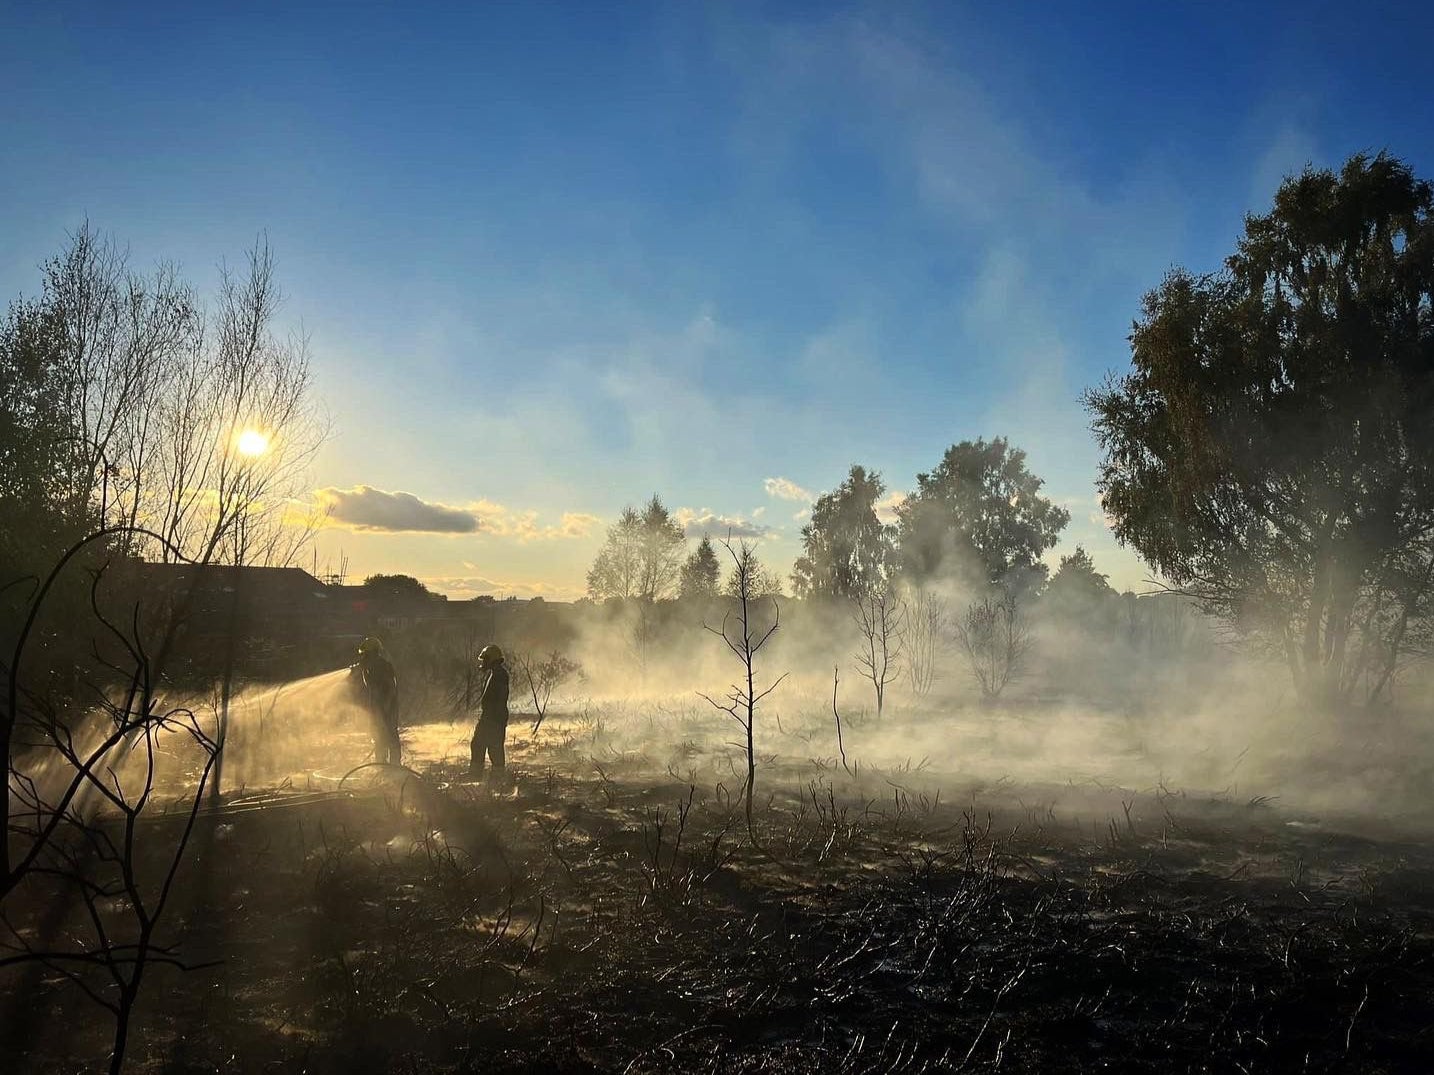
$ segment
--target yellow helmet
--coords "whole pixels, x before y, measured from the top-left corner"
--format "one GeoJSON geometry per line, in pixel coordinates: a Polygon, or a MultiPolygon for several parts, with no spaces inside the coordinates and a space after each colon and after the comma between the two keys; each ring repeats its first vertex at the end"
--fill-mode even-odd
{"type": "Polygon", "coordinates": [[[360,644],[358,648],[358,654],[363,655],[371,653],[376,653],[381,654],[385,651],[381,640],[376,637],[371,636],[365,638],[360,644]]]}
{"type": "Polygon", "coordinates": [[[479,663],[485,665],[501,662],[504,658],[502,651],[497,645],[489,644],[482,649],[478,654],[479,663]]]}

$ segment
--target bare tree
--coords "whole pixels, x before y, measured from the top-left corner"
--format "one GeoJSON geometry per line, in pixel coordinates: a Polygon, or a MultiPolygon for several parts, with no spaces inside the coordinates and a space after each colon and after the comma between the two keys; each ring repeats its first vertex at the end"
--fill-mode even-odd
{"type": "Polygon", "coordinates": [[[903,655],[903,634],[907,616],[905,605],[897,595],[885,588],[874,588],[853,599],[853,618],[861,634],[861,650],[854,656],[862,673],[873,685],[878,719],[882,716],[887,686],[899,676],[903,655]]]}
{"type": "Polygon", "coordinates": [[[446,701],[455,712],[467,713],[476,707],[481,691],[482,676],[476,662],[475,655],[481,647],[480,643],[483,636],[478,623],[466,617],[451,633],[445,633],[442,653],[443,667],[441,674],[447,685],[446,701]]]}
{"type": "Polygon", "coordinates": [[[244,273],[223,269],[217,303],[208,312],[171,266],[162,265],[147,277],[131,271],[125,251],[86,224],[70,238],[69,247],[45,267],[43,298],[25,309],[25,315],[43,321],[63,383],[65,418],[73,433],[59,473],[48,476],[65,490],[66,512],[76,536],[97,527],[113,528],[136,546],[125,551],[201,563],[291,563],[318,520],[294,511],[308,466],[327,433],[312,397],[305,338],[280,339],[273,329],[282,297],[275,282],[273,255],[262,240],[249,252],[244,273]]]}
{"type": "Polygon", "coordinates": [[[994,700],[1022,670],[1031,642],[1031,633],[1014,595],[1006,591],[995,599],[988,597],[969,605],[964,616],[956,625],[956,635],[985,698],[994,700]]]}
{"type": "MultiPolygon", "coordinates": [[[[7,669],[5,707],[0,716],[7,780],[2,816],[6,839],[0,877],[0,969],[41,965],[65,978],[114,1017],[110,1072],[122,1070],[134,1011],[148,970],[158,964],[187,968],[174,946],[162,943],[159,932],[221,745],[191,707],[170,705],[159,692],[163,666],[145,644],[136,607],[127,629],[105,612],[99,595],[106,568],[94,570],[90,587],[92,615],[121,657],[112,660],[101,657],[89,686],[95,705],[78,713],[71,699],[22,684],[23,661],[40,610],[59,576],[90,545],[109,545],[114,538],[160,540],[157,534],[133,535],[99,531],[70,548],[37,590],[7,669]],[[178,834],[140,822],[165,811],[156,798],[157,758],[187,745],[198,752],[197,775],[178,807],[178,834]],[[48,907],[83,908],[83,914],[48,932],[37,927],[38,917],[48,907]]],[[[159,648],[167,651],[173,624],[159,648]]]]}
{"type": "Polygon", "coordinates": [[[545,659],[534,659],[531,654],[522,652],[515,654],[520,686],[527,691],[532,699],[536,716],[532,729],[535,735],[544,719],[551,696],[555,689],[575,676],[581,674],[582,666],[554,649],[545,659]]]}
{"type": "Polygon", "coordinates": [[[135,525],[145,502],[143,477],[152,462],[153,435],[164,401],[164,386],[176,375],[202,335],[202,315],[191,292],[172,267],[162,265],[147,279],[130,271],[126,252],[85,223],[71,238],[65,251],[44,266],[43,298],[30,312],[49,326],[48,338],[64,387],[66,416],[73,434],[59,475],[67,496],[66,516],[81,534],[92,524],[135,525]]]}
{"type": "Polygon", "coordinates": [[[756,707],[787,677],[785,672],[763,689],[757,686],[756,656],[778,629],[780,622],[780,605],[776,596],[760,594],[762,569],[753,547],[743,539],[735,550],[729,538],[720,542],[734,563],[734,606],[725,614],[720,629],[704,624],[705,629],[721,638],[742,666],[742,677],[719,701],[705,694],[700,695],[717,709],[727,713],[740,725],[744,733],[747,769],[744,791],[746,820],[749,836],[753,835],[752,811],[756,772],[754,732],[756,707]],[[762,625],[755,618],[758,605],[769,598],[772,606],[771,623],[762,625]]]}
{"type": "Polygon", "coordinates": [[[225,268],[209,341],[175,383],[158,434],[153,526],[188,557],[204,563],[215,558],[230,563],[290,564],[318,519],[292,508],[304,488],[307,469],[328,431],[312,400],[306,340],[302,337],[278,338],[272,328],[282,298],[274,278],[272,253],[262,243],[248,254],[246,273],[237,276],[225,268]]]}
{"type": "Polygon", "coordinates": [[[929,694],[940,673],[940,661],[949,644],[951,626],[946,599],[926,588],[918,588],[909,602],[902,632],[902,640],[909,683],[913,692],[921,697],[929,694]]]}

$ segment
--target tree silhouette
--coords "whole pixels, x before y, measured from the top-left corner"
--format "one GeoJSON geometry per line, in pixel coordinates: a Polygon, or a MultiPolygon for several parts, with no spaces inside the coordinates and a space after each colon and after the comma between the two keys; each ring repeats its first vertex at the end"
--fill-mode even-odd
{"type": "Polygon", "coordinates": [[[1178,269],[1147,297],[1130,339],[1134,370],[1085,396],[1104,457],[1099,487],[1116,536],[1183,591],[1285,657],[1297,688],[1310,700],[1375,699],[1386,691],[1401,658],[1427,629],[1434,569],[1434,189],[1398,160],[1383,155],[1351,158],[1339,173],[1309,170],[1282,183],[1268,215],[1247,217],[1243,236],[1222,272],[1200,278],[1178,269]]]}
{"type": "Polygon", "coordinates": [[[1077,615],[1093,609],[1100,603],[1117,596],[1108,582],[1108,576],[1097,571],[1093,560],[1082,546],[1077,546],[1072,554],[1062,557],[1057,571],[1052,577],[1042,598],[1058,615],[1077,615]]]}
{"type": "Polygon", "coordinates": [[[682,566],[678,595],[684,599],[707,600],[717,595],[720,576],[720,568],[710,536],[704,535],[697,548],[682,566]]]}
{"type": "Polygon", "coordinates": [[[403,574],[374,574],[365,578],[363,582],[364,589],[376,595],[420,599],[432,596],[427,587],[419,579],[403,574]]]}

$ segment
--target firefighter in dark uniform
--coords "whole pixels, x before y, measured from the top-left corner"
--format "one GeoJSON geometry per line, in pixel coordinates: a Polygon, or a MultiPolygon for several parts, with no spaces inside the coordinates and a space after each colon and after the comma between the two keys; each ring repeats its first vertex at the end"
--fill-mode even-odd
{"type": "Polygon", "coordinates": [[[375,760],[380,763],[399,765],[401,756],[401,742],[398,729],[398,687],[395,670],[379,639],[370,636],[359,645],[358,660],[350,669],[350,681],[360,702],[370,717],[375,760]]]}
{"type": "Polygon", "coordinates": [[[470,776],[482,777],[486,759],[491,761],[494,778],[501,778],[505,771],[504,741],[508,719],[509,675],[499,646],[489,644],[478,653],[478,664],[484,678],[479,704],[480,715],[471,742],[470,776]]]}

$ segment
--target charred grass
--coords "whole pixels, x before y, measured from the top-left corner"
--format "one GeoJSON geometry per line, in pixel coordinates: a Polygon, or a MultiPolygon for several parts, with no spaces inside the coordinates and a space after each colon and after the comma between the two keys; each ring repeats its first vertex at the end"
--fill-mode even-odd
{"type": "MultiPolygon", "coordinates": [[[[133,1068],[154,1071],[1044,1071],[1427,1071],[1434,1054],[1434,869],[1420,846],[1293,826],[1266,802],[1195,801],[1161,789],[1138,796],[1111,789],[1108,815],[1074,814],[994,786],[949,803],[910,772],[847,776],[820,763],[768,769],[754,832],[746,831],[736,785],[712,777],[652,779],[653,760],[634,754],[583,755],[569,746],[519,773],[514,788],[495,792],[461,782],[451,764],[378,780],[357,794],[276,796],[260,808],[233,802],[205,820],[172,936],[203,970],[159,974],[143,1008],[133,1068]]],[[[82,1070],[102,1056],[103,1034],[87,1037],[84,1003],[60,981],[40,976],[7,1001],[23,1070],[82,1070]]]]}

